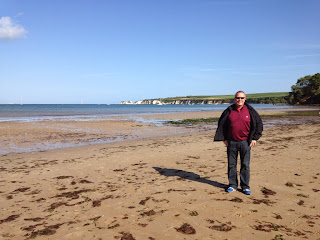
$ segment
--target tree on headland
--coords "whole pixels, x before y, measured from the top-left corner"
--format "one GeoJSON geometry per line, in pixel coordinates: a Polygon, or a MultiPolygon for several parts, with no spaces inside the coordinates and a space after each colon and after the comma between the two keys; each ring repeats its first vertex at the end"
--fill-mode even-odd
{"type": "Polygon", "coordinates": [[[290,96],[290,100],[292,104],[320,104],[320,73],[316,73],[315,75],[308,75],[304,77],[298,79],[296,84],[291,87],[292,92],[291,92],[290,96]]]}

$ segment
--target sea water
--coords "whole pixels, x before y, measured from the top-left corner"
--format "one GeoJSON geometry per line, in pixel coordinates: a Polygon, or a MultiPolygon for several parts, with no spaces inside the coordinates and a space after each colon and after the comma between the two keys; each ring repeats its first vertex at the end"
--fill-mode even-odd
{"type": "MultiPolygon", "coordinates": [[[[47,120],[61,119],[75,121],[93,120],[94,118],[103,117],[121,116],[125,119],[129,119],[133,116],[157,114],[208,111],[222,111],[227,108],[228,104],[208,105],[133,105],[112,104],[108,105],[104,104],[26,104],[22,105],[16,104],[0,104],[0,122],[13,121],[23,122],[47,120]]],[[[256,109],[277,109],[296,108],[292,106],[265,104],[251,104],[256,109]]]]}

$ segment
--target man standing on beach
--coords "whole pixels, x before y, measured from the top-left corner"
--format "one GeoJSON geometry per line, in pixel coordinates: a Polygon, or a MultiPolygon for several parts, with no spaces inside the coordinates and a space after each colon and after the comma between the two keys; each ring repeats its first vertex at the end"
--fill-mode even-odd
{"type": "Polygon", "coordinates": [[[245,102],[246,96],[243,91],[238,91],[235,95],[234,99],[235,103],[227,108],[222,114],[218,122],[218,127],[213,141],[223,141],[227,148],[228,164],[228,173],[229,187],[225,190],[229,193],[235,191],[238,187],[237,164],[238,153],[240,153],[241,166],[240,171],[240,185],[244,194],[249,195],[251,194],[249,183],[250,177],[250,155],[251,147],[255,146],[258,139],[262,136],[263,124],[260,116],[254,108],[245,102]]]}

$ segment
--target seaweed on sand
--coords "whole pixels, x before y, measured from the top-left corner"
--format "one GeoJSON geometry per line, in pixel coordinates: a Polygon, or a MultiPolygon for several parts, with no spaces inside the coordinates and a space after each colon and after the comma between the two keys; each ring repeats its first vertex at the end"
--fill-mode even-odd
{"type": "Polygon", "coordinates": [[[146,197],[145,199],[140,201],[139,204],[141,205],[145,205],[146,202],[152,198],[150,197],[146,197]]]}
{"type": "Polygon", "coordinates": [[[9,222],[13,221],[21,216],[19,215],[12,215],[6,218],[7,219],[0,220],[0,224],[4,223],[5,222],[9,222]]]}
{"type": "Polygon", "coordinates": [[[26,218],[23,220],[28,221],[39,222],[45,219],[46,218],[37,217],[35,218],[26,218]]]}
{"type": "Polygon", "coordinates": [[[289,187],[294,187],[294,184],[291,182],[287,182],[285,185],[289,187]]]}
{"type": "Polygon", "coordinates": [[[125,232],[120,233],[122,234],[121,240],[135,240],[135,239],[132,235],[132,234],[125,232]]]}
{"type": "Polygon", "coordinates": [[[269,222],[263,222],[265,223],[257,222],[260,224],[252,226],[253,229],[260,231],[269,232],[273,231],[277,231],[281,230],[283,231],[290,232],[293,230],[285,226],[276,224],[269,222]]]}
{"type": "Polygon", "coordinates": [[[241,203],[244,201],[242,199],[238,197],[235,197],[229,201],[241,203]]]}
{"type": "Polygon", "coordinates": [[[270,195],[275,195],[276,193],[276,192],[271,190],[264,187],[261,189],[261,191],[267,199],[269,196],[270,195]]]}
{"type": "Polygon", "coordinates": [[[58,179],[62,179],[75,178],[72,176],[59,176],[54,178],[58,179]]]}
{"type": "Polygon", "coordinates": [[[30,187],[26,187],[24,188],[20,188],[13,191],[12,193],[24,192],[30,189],[30,187]]]}
{"type": "Polygon", "coordinates": [[[64,202],[55,202],[57,203],[52,203],[48,209],[47,210],[51,212],[55,210],[57,208],[61,206],[65,206],[68,204],[64,202]]]}
{"type": "Polygon", "coordinates": [[[270,206],[276,202],[271,201],[267,199],[253,199],[253,204],[259,204],[263,203],[267,205],[268,206],[270,206]]]}
{"type": "Polygon", "coordinates": [[[220,223],[220,225],[215,225],[207,227],[213,230],[222,231],[226,231],[224,232],[230,231],[234,228],[236,227],[234,226],[233,225],[232,227],[231,222],[226,222],[228,223],[220,223]]]}
{"type": "Polygon", "coordinates": [[[79,198],[79,194],[83,193],[84,192],[88,192],[93,190],[87,189],[83,189],[85,190],[81,190],[70,192],[66,192],[55,196],[56,198],[61,197],[69,198],[74,199],[75,199],[79,198]]]}
{"type": "Polygon", "coordinates": [[[37,237],[38,236],[44,236],[53,235],[55,234],[57,229],[59,229],[61,225],[64,225],[62,224],[58,224],[54,225],[48,226],[41,230],[35,231],[33,231],[30,235],[30,237],[28,233],[26,236],[29,236],[30,239],[33,239],[37,237]]]}
{"type": "Polygon", "coordinates": [[[185,234],[195,234],[196,232],[196,231],[192,226],[187,223],[185,223],[179,228],[175,228],[177,231],[185,234]]]}
{"type": "Polygon", "coordinates": [[[304,201],[302,200],[300,200],[297,204],[301,206],[304,205],[304,201]]]}
{"type": "Polygon", "coordinates": [[[113,198],[113,195],[108,195],[98,200],[94,200],[92,203],[93,208],[94,207],[98,207],[101,206],[101,202],[104,200],[111,198],[113,198]]]}
{"type": "Polygon", "coordinates": [[[151,216],[156,215],[156,212],[153,210],[149,210],[151,211],[147,211],[140,214],[143,216],[151,216]]]}

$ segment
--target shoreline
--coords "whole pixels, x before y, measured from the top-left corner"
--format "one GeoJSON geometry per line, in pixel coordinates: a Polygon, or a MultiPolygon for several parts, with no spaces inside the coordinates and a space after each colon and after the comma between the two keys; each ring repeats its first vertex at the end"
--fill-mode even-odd
{"type": "MultiPolygon", "coordinates": [[[[139,115],[134,115],[124,118],[121,116],[104,118],[90,119],[83,119],[80,121],[48,120],[32,122],[0,122],[0,128],[1,132],[0,141],[0,155],[5,155],[13,153],[33,152],[67,148],[98,144],[102,144],[132,140],[181,134],[185,134],[210,130],[214,132],[216,128],[216,123],[202,123],[195,125],[184,125],[176,126],[165,123],[168,121],[186,119],[209,118],[217,118],[221,116],[222,111],[203,111],[201,112],[191,112],[139,115]]],[[[319,117],[309,117],[271,118],[264,118],[265,123],[265,127],[287,124],[297,124],[307,122],[313,119],[319,121],[319,117]]],[[[281,110],[268,109],[259,111],[260,114],[275,115],[290,112],[296,112],[296,109],[292,110],[285,109],[281,110]]],[[[301,108],[297,111],[305,111],[310,109],[301,108]]]]}
{"type": "MultiPolygon", "coordinates": [[[[146,109],[143,110],[138,108],[129,109],[107,109],[103,108],[99,109],[82,109],[77,107],[69,112],[65,111],[69,109],[43,109],[27,108],[22,111],[17,109],[1,109],[0,118],[0,122],[28,122],[51,121],[85,121],[108,120],[117,119],[138,118],[142,118],[146,117],[149,118],[154,115],[158,116],[175,114],[194,113],[211,112],[211,113],[223,111],[229,104],[223,104],[215,108],[215,104],[210,109],[210,105],[199,105],[194,109],[186,107],[184,108],[174,110],[174,108],[164,109],[160,106],[160,107],[153,108],[151,112],[146,109]]],[[[319,110],[319,107],[315,106],[297,106],[283,105],[279,106],[267,104],[265,108],[260,106],[264,104],[258,104],[260,107],[256,106],[258,111],[276,111],[283,112],[287,110],[290,111],[310,111],[319,110]]],[[[30,106],[43,106],[40,104],[30,104],[30,106]]],[[[97,104],[93,104],[94,105],[101,106],[97,104]]],[[[22,107],[25,105],[19,106],[17,107],[22,107]]]]}

